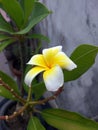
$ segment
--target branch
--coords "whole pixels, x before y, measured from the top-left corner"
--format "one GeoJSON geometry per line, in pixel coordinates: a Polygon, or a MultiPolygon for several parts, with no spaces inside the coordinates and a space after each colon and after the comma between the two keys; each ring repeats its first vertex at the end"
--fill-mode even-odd
{"type": "Polygon", "coordinates": [[[21,109],[19,109],[19,110],[14,112],[13,114],[8,116],[9,115],[1,116],[0,115],[0,120],[10,120],[18,116],[19,115],[20,115],[27,109],[28,105],[27,103],[25,106],[21,107],[21,109]]]}
{"type": "Polygon", "coordinates": [[[52,100],[56,99],[59,94],[63,91],[63,86],[59,88],[59,90],[54,93],[54,95],[42,100],[38,101],[29,102],[29,104],[35,105],[40,104],[44,104],[49,101],[52,100]]]}
{"type": "Polygon", "coordinates": [[[15,89],[13,89],[0,78],[0,85],[1,85],[11,93],[18,99],[19,99],[20,102],[24,104],[27,102],[13,90],[15,89]]]}

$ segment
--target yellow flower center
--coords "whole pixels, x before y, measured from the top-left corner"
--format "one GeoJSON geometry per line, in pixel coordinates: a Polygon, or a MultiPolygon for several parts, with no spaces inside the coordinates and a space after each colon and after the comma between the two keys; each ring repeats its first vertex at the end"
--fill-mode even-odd
{"type": "Polygon", "coordinates": [[[53,67],[54,67],[55,63],[54,65],[54,58],[52,56],[52,58],[47,61],[49,62],[45,61],[46,65],[47,68],[50,69],[53,67]]]}

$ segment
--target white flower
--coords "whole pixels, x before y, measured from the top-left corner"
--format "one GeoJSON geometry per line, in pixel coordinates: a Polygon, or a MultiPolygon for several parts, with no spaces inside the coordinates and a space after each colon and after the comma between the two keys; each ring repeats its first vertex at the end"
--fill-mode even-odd
{"type": "Polygon", "coordinates": [[[32,65],[32,69],[26,74],[25,78],[25,82],[30,88],[32,80],[36,77],[39,73],[44,71],[43,76],[44,81],[47,89],[49,91],[57,91],[64,83],[64,78],[63,74],[62,69],[66,69],[70,71],[71,70],[77,67],[77,65],[70,59],[68,57],[63,51],[62,53],[62,46],[55,46],[57,47],[47,48],[49,49],[44,49],[42,52],[42,54],[38,54],[33,56],[28,63],[28,64],[32,65]]]}

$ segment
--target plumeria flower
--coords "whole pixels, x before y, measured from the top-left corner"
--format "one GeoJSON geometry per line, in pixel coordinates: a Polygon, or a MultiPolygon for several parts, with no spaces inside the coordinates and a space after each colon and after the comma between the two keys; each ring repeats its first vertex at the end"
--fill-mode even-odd
{"type": "Polygon", "coordinates": [[[63,86],[64,82],[64,78],[62,69],[72,70],[78,66],[70,59],[68,57],[63,51],[62,53],[62,46],[57,46],[55,47],[50,48],[46,49],[43,49],[42,54],[37,54],[33,56],[27,64],[32,65],[32,69],[26,74],[25,79],[25,83],[30,87],[31,87],[31,83],[34,78],[40,73],[43,72],[43,77],[46,87],[48,91],[56,91],[61,87],[63,86]]]}

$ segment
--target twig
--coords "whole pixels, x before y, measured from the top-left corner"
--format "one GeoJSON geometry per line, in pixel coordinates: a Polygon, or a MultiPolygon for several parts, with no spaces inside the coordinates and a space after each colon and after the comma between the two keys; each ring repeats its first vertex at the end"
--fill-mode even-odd
{"type": "Polygon", "coordinates": [[[29,88],[27,100],[27,102],[29,102],[31,98],[32,92],[32,88],[30,86],[29,88]]]}
{"type": "Polygon", "coordinates": [[[60,87],[58,91],[54,93],[54,95],[42,100],[38,101],[29,102],[29,104],[35,105],[38,104],[44,104],[49,101],[52,100],[56,99],[56,97],[63,91],[63,87],[64,86],[60,87]]]}
{"type": "Polygon", "coordinates": [[[26,105],[20,108],[22,109],[20,109],[17,111],[16,111],[11,115],[0,116],[0,120],[10,120],[18,116],[19,115],[20,115],[27,109],[28,105],[29,104],[24,104],[26,105]]]}
{"type": "Polygon", "coordinates": [[[15,96],[21,103],[25,104],[27,102],[25,100],[14,91],[14,89],[13,89],[0,78],[0,85],[1,85],[11,93],[14,95],[12,96],[15,96]]]}

